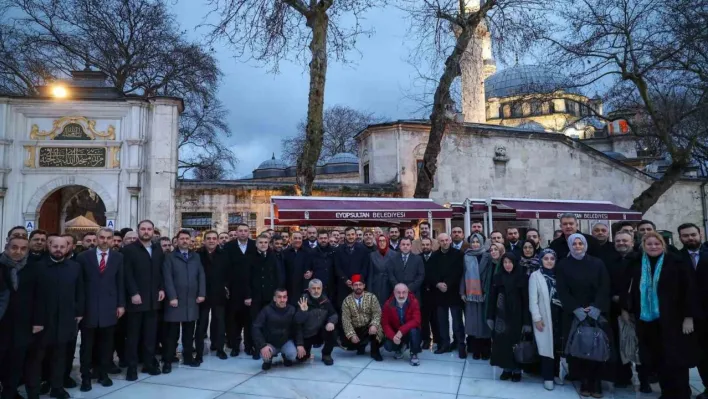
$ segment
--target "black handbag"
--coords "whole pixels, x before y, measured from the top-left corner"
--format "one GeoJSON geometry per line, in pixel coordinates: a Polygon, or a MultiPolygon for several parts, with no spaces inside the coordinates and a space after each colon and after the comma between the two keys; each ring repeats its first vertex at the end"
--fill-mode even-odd
{"type": "Polygon", "coordinates": [[[536,362],[538,353],[536,344],[531,333],[523,333],[519,342],[513,346],[513,352],[516,363],[521,364],[531,364],[536,362]]]}
{"type": "Polygon", "coordinates": [[[566,348],[566,354],[575,358],[599,362],[606,362],[610,357],[610,342],[608,337],[604,330],[598,325],[605,320],[601,318],[597,323],[588,317],[582,322],[574,321],[566,348]]]}

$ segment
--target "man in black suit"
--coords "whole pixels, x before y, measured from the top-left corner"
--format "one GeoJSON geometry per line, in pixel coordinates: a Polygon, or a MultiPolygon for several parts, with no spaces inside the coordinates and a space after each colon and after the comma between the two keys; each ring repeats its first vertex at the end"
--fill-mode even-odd
{"type": "Polygon", "coordinates": [[[506,243],[505,248],[507,252],[511,252],[515,254],[519,259],[522,253],[523,241],[520,240],[520,235],[517,227],[510,227],[506,229],[506,243]]]}
{"type": "Polygon", "coordinates": [[[400,283],[405,284],[408,288],[417,298],[421,298],[421,291],[425,276],[424,264],[422,258],[418,255],[411,253],[411,249],[412,245],[411,240],[407,238],[402,238],[399,244],[399,253],[393,258],[389,264],[390,269],[388,271],[390,286],[393,287],[400,283]]]}
{"type": "MultiPolygon", "coordinates": [[[[257,252],[255,240],[249,239],[249,226],[240,222],[236,228],[234,239],[225,244],[224,249],[227,255],[228,261],[227,272],[229,281],[228,300],[226,307],[226,323],[229,345],[232,349],[230,355],[234,357],[238,356],[241,342],[241,335],[243,330],[244,344],[244,349],[247,355],[253,355],[253,344],[251,336],[251,323],[249,309],[251,305],[250,266],[249,257],[257,252]]],[[[230,237],[234,231],[230,231],[230,237]]]]}
{"type": "Polygon", "coordinates": [[[370,264],[370,253],[363,244],[357,242],[356,229],[348,226],[345,230],[345,243],[337,248],[334,259],[335,267],[335,274],[338,281],[338,285],[337,289],[338,297],[335,308],[339,309],[343,301],[352,291],[352,276],[357,274],[361,276],[362,281],[367,281],[370,264]]]}
{"type": "Polygon", "coordinates": [[[431,261],[432,257],[432,242],[429,238],[421,239],[421,257],[424,264],[425,274],[425,278],[422,290],[421,307],[421,321],[422,347],[425,351],[431,347],[431,332],[432,334],[432,342],[435,344],[440,344],[438,323],[436,310],[435,293],[437,289],[435,286],[437,282],[432,280],[434,263],[431,261]]]}
{"type": "Polygon", "coordinates": [[[164,254],[159,243],[153,243],[154,225],[150,220],[143,220],[138,225],[138,240],[123,248],[126,296],[126,325],[127,329],[126,352],[128,367],[126,374],[126,380],[131,381],[137,380],[138,351],[141,341],[142,345],[143,372],[153,375],[160,375],[159,365],[155,357],[155,343],[157,336],[157,314],[165,297],[163,275],[164,254]]]}
{"type": "MultiPolygon", "coordinates": [[[[696,286],[700,295],[704,318],[708,317],[708,252],[701,250],[701,239],[700,228],[696,225],[689,222],[678,227],[679,237],[683,245],[680,254],[685,263],[691,265],[696,274],[696,286]]],[[[708,349],[704,348],[704,352],[702,360],[697,367],[703,384],[705,388],[704,392],[698,395],[696,399],[708,399],[708,349]]],[[[703,342],[708,342],[708,331],[706,331],[704,326],[703,331],[698,331],[704,335],[703,342]]]]}
{"type": "Polygon", "coordinates": [[[92,389],[91,382],[92,376],[97,377],[100,384],[105,387],[112,386],[112,380],[107,376],[112,366],[113,343],[115,327],[118,321],[125,313],[125,292],[123,268],[123,254],[110,249],[113,239],[113,230],[106,228],[102,228],[96,233],[97,241],[97,247],[83,252],[77,256],[77,261],[81,266],[83,275],[86,301],[86,310],[81,325],[81,343],[80,352],[81,374],[82,381],[80,390],[85,393],[92,389]],[[98,351],[98,362],[92,373],[91,372],[94,349],[98,351]]]}
{"type": "Polygon", "coordinates": [[[211,314],[211,330],[210,334],[212,346],[216,348],[217,356],[223,360],[228,358],[224,351],[226,294],[230,283],[228,273],[228,259],[226,251],[221,248],[218,233],[212,230],[204,233],[204,247],[197,251],[204,269],[206,285],[206,300],[199,305],[199,317],[197,322],[195,339],[196,353],[196,361],[201,363],[204,351],[204,341],[211,314]]]}
{"type": "MultiPolygon", "coordinates": [[[[273,292],[284,284],[285,278],[281,275],[279,266],[274,252],[269,249],[269,243],[270,237],[266,234],[261,234],[256,241],[257,252],[249,255],[250,271],[250,295],[245,301],[246,305],[249,306],[251,321],[255,321],[262,309],[266,307],[272,302],[273,292]]],[[[260,359],[260,348],[253,347],[253,359],[256,360],[260,359]]],[[[253,328],[249,324],[249,329],[253,328]]],[[[256,344],[252,342],[251,345],[256,344]]]]}
{"type": "MultiPolygon", "coordinates": [[[[303,237],[301,232],[297,231],[292,233],[290,248],[283,250],[283,260],[285,276],[286,281],[285,286],[289,294],[289,304],[298,307],[298,301],[306,290],[313,273],[312,270],[310,254],[303,247],[303,237]]],[[[316,248],[309,250],[311,251],[317,250],[316,248]]]]}
{"type": "Polygon", "coordinates": [[[334,276],[334,258],[333,249],[329,244],[329,233],[321,230],[318,234],[318,245],[310,253],[312,265],[311,268],[313,273],[312,278],[320,280],[323,285],[323,291],[332,303],[336,297],[336,284],[334,276]]]}

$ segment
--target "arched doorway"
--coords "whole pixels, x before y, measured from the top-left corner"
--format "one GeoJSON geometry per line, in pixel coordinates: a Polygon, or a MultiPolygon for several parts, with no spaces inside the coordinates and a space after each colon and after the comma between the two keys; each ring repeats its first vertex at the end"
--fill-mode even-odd
{"type": "Polygon", "coordinates": [[[50,232],[54,232],[63,233],[65,229],[65,223],[81,216],[85,218],[99,226],[106,226],[106,207],[103,200],[99,194],[87,187],[80,185],[69,185],[60,188],[52,192],[42,203],[39,212],[37,223],[38,228],[50,232]]]}

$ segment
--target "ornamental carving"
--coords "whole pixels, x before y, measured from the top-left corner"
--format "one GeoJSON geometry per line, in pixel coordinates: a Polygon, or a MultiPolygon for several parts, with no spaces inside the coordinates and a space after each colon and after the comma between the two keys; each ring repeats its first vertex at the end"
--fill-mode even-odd
{"type": "Polygon", "coordinates": [[[44,147],[39,149],[39,167],[83,167],[87,168],[106,167],[106,148],[79,148],[57,147],[44,147]]]}
{"type": "Polygon", "coordinates": [[[505,163],[509,161],[509,157],[507,156],[507,152],[505,146],[499,145],[495,147],[495,154],[493,160],[494,162],[505,163]]]}
{"type": "Polygon", "coordinates": [[[41,131],[36,123],[31,126],[30,137],[31,140],[95,140],[99,139],[108,140],[115,140],[115,126],[109,125],[106,131],[99,131],[95,129],[96,124],[96,120],[90,120],[85,117],[75,117],[63,117],[54,121],[51,131],[41,131]]]}

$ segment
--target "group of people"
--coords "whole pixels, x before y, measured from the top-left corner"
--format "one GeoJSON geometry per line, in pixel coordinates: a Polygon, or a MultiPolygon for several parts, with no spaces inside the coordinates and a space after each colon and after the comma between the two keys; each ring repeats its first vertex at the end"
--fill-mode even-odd
{"type": "Polygon", "coordinates": [[[523,372],[541,374],[547,390],[562,382],[566,362],[570,379],[580,380],[582,396],[602,397],[601,380],[611,381],[618,387],[631,385],[633,364],[637,366],[641,392],[651,392],[650,383],[658,379],[664,398],[690,398],[688,368],[698,366],[704,385],[708,385],[708,358],[703,348],[708,340],[708,252],[702,249],[700,227],[688,223],[678,227],[682,250],[669,246],[650,221],[617,224],[595,223],[590,235],[579,233],[577,217],[566,213],[560,219],[561,231],[544,250],[538,230],[528,229],[522,241],[517,227],[484,235],[482,223],[473,223],[469,238],[459,226],[434,238],[429,223],[420,222],[418,239],[413,229],[363,230],[352,228],[321,231],[311,226],[303,231],[265,231],[252,240],[249,227],[243,223],[228,232],[205,231],[201,248],[196,248],[192,233],[183,229],[173,238],[157,236],[152,221],[142,220],[135,231],[102,229],[81,238],[82,251],[76,251],[73,237],[17,227],[9,231],[4,253],[0,257],[0,379],[3,399],[16,399],[18,385],[25,384],[29,399],[48,393],[55,398],[70,398],[65,389],[77,386],[70,373],[80,331],[80,391],[91,391],[93,379],[103,386],[112,385],[109,375],[125,372],[128,381],[137,380],[139,363],[148,375],[170,373],[177,358],[177,344],[181,336],[183,365],[197,367],[203,362],[207,334],[218,359],[239,356],[241,350],[262,362],[263,371],[270,369],[279,354],[285,367],[310,359],[312,348],[322,346],[321,361],[330,366],[335,345],[365,355],[367,347],[373,360],[382,361],[382,348],[400,360],[407,349],[411,366],[420,365],[419,352],[433,349],[436,355],[456,351],[460,357],[485,360],[502,369],[501,380],[521,381],[523,372]],[[600,332],[591,356],[581,356],[569,349],[583,325],[600,332]],[[531,345],[535,356],[518,355],[531,345]]]}

